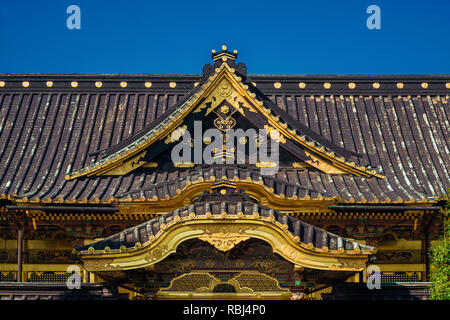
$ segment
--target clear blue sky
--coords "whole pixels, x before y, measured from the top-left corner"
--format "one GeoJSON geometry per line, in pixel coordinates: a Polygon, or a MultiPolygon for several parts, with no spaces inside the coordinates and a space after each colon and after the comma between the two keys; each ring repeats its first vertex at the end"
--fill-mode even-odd
{"type": "Polygon", "coordinates": [[[114,1],[98,0],[0,0],[0,72],[121,73],[199,74],[205,63],[210,62],[211,49],[219,49],[224,42],[230,50],[239,50],[239,61],[246,63],[249,74],[450,74],[450,0],[352,0],[318,1],[314,0],[276,1],[251,0],[231,1],[165,1],[139,0],[114,1]],[[70,30],[66,27],[67,7],[74,4],[81,8],[81,30],[70,30]],[[381,30],[368,30],[366,8],[373,3],[381,8],[381,30]]]}

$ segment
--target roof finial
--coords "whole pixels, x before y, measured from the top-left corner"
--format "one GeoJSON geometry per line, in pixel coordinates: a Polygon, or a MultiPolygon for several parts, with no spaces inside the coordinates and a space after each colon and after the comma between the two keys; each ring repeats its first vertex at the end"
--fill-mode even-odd
{"type": "Polygon", "coordinates": [[[218,60],[222,60],[225,61],[228,59],[236,60],[237,56],[237,50],[235,50],[232,52],[227,51],[227,47],[224,43],[224,45],[222,45],[222,51],[217,53],[213,48],[212,53],[212,57],[214,61],[218,60]]]}

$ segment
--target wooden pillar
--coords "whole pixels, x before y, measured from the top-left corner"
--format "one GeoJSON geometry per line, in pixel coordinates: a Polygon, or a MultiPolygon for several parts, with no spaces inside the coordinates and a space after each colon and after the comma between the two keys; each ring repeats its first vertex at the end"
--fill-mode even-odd
{"type": "Polygon", "coordinates": [[[429,256],[430,250],[430,242],[429,229],[429,225],[427,225],[427,227],[425,231],[425,272],[425,281],[429,282],[430,280],[430,260],[429,256]]]}
{"type": "Polygon", "coordinates": [[[23,228],[19,226],[18,230],[17,249],[18,250],[17,253],[18,256],[17,261],[18,266],[17,269],[17,282],[22,282],[22,268],[23,248],[23,228]]]}

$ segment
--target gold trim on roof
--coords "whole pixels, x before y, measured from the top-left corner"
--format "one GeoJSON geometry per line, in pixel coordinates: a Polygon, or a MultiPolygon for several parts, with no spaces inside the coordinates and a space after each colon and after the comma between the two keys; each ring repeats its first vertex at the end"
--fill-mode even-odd
{"type": "MultiPolygon", "coordinates": [[[[260,112],[267,118],[269,125],[278,130],[282,136],[295,141],[320,157],[341,172],[353,174],[359,176],[386,178],[374,170],[369,170],[363,166],[359,166],[352,162],[347,161],[344,157],[338,157],[334,152],[328,151],[322,146],[317,146],[315,142],[311,141],[307,141],[306,137],[301,135],[294,129],[288,129],[288,124],[282,122],[279,116],[275,116],[269,108],[264,107],[264,103],[256,98],[256,94],[249,90],[249,86],[244,84],[241,77],[239,77],[235,74],[235,70],[226,63],[222,63],[220,67],[215,69],[215,72],[202,87],[200,91],[196,93],[185,103],[183,107],[175,111],[170,117],[166,118],[166,122],[159,125],[159,129],[149,134],[129,148],[125,148],[113,155],[94,164],[67,175],[65,180],[70,180],[82,176],[101,175],[111,171],[125,163],[131,157],[142,151],[158,140],[160,140],[172,133],[174,129],[181,125],[186,115],[192,112],[198,112],[209,105],[207,113],[213,110],[225,99],[238,111],[244,115],[241,105],[252,112],[260,112]],[[214,97],[222,97],[223,99],[217,99],[214,97]]],[[[312,161],[311,165],[322,171],[321,167],[312,161]]],[[[144,163],[140,163],[135,166],[136,168],[144,163]]],[[[119,172],[124,171],[119,168],[119,172]]]]}
{"type": "Polygon", "coordinates": [[[164,259],[171,254],[175,252],[178,245],[187,240],[213,235],[219,233],[228,233],[233,234],[237,233],[241,236],[263,240],[270,244],[274,252],[298,266],[323,270],[352,271],[360,271],[364,269],[369,255],[376,252],[375,248],[361,251],[358,247],[354,250],[346,250],[342,247],[337,250],[331,250],[327,248],[317,248],[302,242],[289,231],[286,225],[274,220],[273,216],[263,217],[256,213],[252,215],[230,215],[225,212],[221,215],[198,215],[191,213],[190,215],[171,220],[162,230],[151,236],[147,242],[128,248],[123,246],[119,249],[95,250],[92,246],[88,250],[76,252],[81,256],[87,271],[105,271],[126,270],[149,267],[164,259]]]}
{"type": "Polygon", "coordinates": [[[425,198],[419,199],[411,198],[406,200],[401,198],[393,199],[382,199],[376,198],[371,200],[350,198],[351,199],[344,199],[338,196],[326,197],[319,195],[315,197],[307,196],[300,198],[296,195],[289,197],[280,194],[276,194],[273,189],[263,184],[263,180],[253,180],[250,178],[242,179],[237,176],[229,179],[225,177],[218,177],[212,176],[209,178],[200,177],[196,180],[188,180],[184,186],[176,191],[174,195],[167,197],[167,194],[163,197],[154,196],[150,198],[143,196],[136,198],[129,196],[125,198],[121,198],[111,197],[105,200],[95,199],[66,199],[44,198],[46,199],[34,198],[28,199],[27,197],[19,198],[15,195],[0,194],[0,199],[7,199],[22,205],[49,204],[55,203],[62,204],[108,204],[121,207],[121,211],[134,211],[134,207],[147,211],[150,209],[152,213],[157,211],[167,212],[178,208],[188,204],[205,190],[211,189],[213,184],[216,185],[218,180],[222,180],[220,186],[226,186],[235,188],[237,190],[243,190],[253,198],[262,204],[278,210],[306,211],[311,210],[316,206],[324,207],[321,209],[327,211],[326,206],[340,203],[363,204],[379,204],[390,203],[410,205],[411,204],[428,205],[432,205],[441,200],[449,200],[448,196],[437,197],[433,199],[425,198]]]}

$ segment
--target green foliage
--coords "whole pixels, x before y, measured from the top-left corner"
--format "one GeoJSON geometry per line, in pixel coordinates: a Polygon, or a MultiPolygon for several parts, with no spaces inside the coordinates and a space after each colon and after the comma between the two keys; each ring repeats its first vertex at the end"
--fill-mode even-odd
{"type": "Polygon", "coordinates": [[[450,218],[450,201],[448,201],[443,211],[443,215],[444,233],[437,243],[432,246],[430,254],[432,268],[431,277],[431,284],[428,292],[432,300],[450,300],[450,218]]]}

